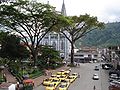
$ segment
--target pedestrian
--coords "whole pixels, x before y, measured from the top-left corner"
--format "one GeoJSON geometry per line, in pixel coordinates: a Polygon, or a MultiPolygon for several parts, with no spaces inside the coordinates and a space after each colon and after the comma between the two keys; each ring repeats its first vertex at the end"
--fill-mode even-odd
{"type": "Polygon", "coordinates": [[[80,78],[80,74],[78,72],[78,78],[80,78]]]}
{"type": "Polygon", "coordinates": [[[96,90],[96,88],[94,84],[93,90],[96,90]]]}
{"type": "Polygon", "coordinates": [[[80,63],[78,63],[79,68],[80,67],[80,63]]]}
{"type": "Polygon", "coordinates": [[[17,90],[19,90],[19,82],[17,82],[17,90]]]}

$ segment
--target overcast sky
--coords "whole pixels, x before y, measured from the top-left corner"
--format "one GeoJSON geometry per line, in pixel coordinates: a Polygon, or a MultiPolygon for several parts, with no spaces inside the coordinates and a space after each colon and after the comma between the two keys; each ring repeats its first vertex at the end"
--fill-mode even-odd
{"type": "MultiPolygon", "coordinates": [[[[86,13],[91,15],[92,16],[97,16],[99,21],[106,22],[113,22],[120,21],[120,0],[64,0],[67,14],[69,16],[77,15],[78,16],[82,14],[82,15],[86,13]]],[[[56,7],[57,12],[58,11],[61,11],[61,7],[62,7],[63,0],[39,0],[42,3],[47,3],[47,1],[49,1],[49,4],[55,7],[56,7]]]]}

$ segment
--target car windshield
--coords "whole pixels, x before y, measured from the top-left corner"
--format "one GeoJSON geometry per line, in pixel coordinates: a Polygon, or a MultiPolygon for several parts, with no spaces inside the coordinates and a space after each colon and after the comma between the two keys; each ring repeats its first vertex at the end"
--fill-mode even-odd
{"type": "Polygon", "coordinates": [[[67,77],[68,79],[72,79],[72,77],[67,77]]]}
{"type": "Polygon", "coordinates": [[[66,82],[64,83],[68,82],[65,80],[61,80],[61,82],[66,82]]]}
{"type": "Polygon", "coordinates": [[[60,78],[64,78],[64,76],[60,76],[60,78]]]}
{"type": "Polygon", "coordinates": [[[66,85],[60,85],[61,89],[62,88],[66,87],[66,85]]]}
{"type": "Polygon", "coordinates": [[[71,75],[76,76],[75,72],[74,74],[71,75]]]}
{"type": "Polygon", "coordinates": [[[50,87],[54,87],[54,84],[49,84],[48,86],[50,87]]]}
{"type": "Polygon", "coordinates": [[[57,82],[59,80],[53,80],[53,82],[57,82]]]}
{"type": "Polygon", "coordinates": [[[53,77],[53,78],[57,76],[52,75],[51,77],[53,77]]]}
{"type": "Polygon", "coordinates": [[[94,74],[94,76],[99,76],[96,74],[94,74]]]}
{"type": "Polygon", "coordinates": [[[49,79],[45,79],[45,81],[52,81],[49,79]]]}

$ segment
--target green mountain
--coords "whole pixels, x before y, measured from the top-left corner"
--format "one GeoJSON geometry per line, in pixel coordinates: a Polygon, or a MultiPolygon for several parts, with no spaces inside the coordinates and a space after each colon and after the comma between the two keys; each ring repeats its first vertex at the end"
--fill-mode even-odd
{"type": "Polygon", "coordinates": [[[106,24],[104,29],[100,30],[95,30],[89,33],[85,36],[81,38],[81,39],[76,42],[76,47],[78,47],[79,49],[80,45],[85,46],[95,46],[100,47],[113,46],[120,45],[120,22],[116,22],[114,23],[108,23],[106,24]]]}

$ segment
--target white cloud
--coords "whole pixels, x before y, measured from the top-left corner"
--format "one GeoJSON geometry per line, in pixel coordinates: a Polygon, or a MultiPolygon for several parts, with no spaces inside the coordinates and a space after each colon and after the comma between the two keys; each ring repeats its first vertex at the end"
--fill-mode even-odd
{"type": "MultiPolygon", "coordinates": [[[[68,15],[72,16],[73,15],[79,15],[87,13],[93,16],[97,16],[100,21],[109,22],[111,22],[120,21],[120,0],[64,0],[65,2],[67,14],[68,15]]],[[[47,3],[47,1],[49,1],[50,5],[55,6],[56,8],[56,10],[61,11],[62,4],[63,0],[39,0],[40,2],[44,2],[47,3]]]]}

